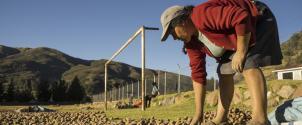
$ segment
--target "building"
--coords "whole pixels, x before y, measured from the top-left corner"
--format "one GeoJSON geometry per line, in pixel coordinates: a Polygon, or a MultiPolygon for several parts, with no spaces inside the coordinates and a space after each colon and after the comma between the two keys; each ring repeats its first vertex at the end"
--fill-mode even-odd
{"type": "Polygon", "coordinates": [[[288,79],[295,80],[302,80],[302,67],[295,67],[297,68],[293,68],[283,69],[271,71],[274,73],[277,73],[278,80],[288,79]]]}

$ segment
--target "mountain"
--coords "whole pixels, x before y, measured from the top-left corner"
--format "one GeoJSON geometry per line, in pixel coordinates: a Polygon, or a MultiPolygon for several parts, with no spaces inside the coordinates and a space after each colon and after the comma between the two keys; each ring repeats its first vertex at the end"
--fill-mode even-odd
{"type": "MultiPolygon", "coordinates": [[[[103,59],[99,60],[85,60],[73,57],[54,49],[44,47],[34,48],[14,48],[1,45],[0,48],[0,85],[3,84],[4,88],[8,88],[9,84],[13,83],[15,88],[19,91],[32,93],[34,84],[43,84],[48,87],[53,83],[57,83],[63,80],[65,84],[69,84],[76,76],[79,79],[80,83],[84,88],[87,94],[91,95],[99,93],[104,91],[104,65],[107,60],[103,59]]],[[[130,84],[137,81],[140,77],[141,69],[121,62],[111,62],[108,68],[108,89],[116,88],[125,84],[130,84]]],[[[167,72],[167,91],[169,92],[175,91],[178,75],[173,73],[167,72]]],[[[192,90],[192,83],[190,77],[181,75],[182,91],[192,90]]],[[[145,77],[148,83],[152,83],[154,75],[157,75],[158,71],[150,69],[145,69],[145,77]]],[[[161,76],[160,83],[164,83],[163,71],[161,71],[161,76]]],[[[150,84],[146,86],[151,88],[150,84]]]]}
{"type": "Polygon", "coordinates": [[[0,45],[0,58],[3,58],[10,55],[14,55],[15,54],[20,53],[20,50],[13,48],[0,45]]]}
{"type": "Polygon", "coordinates": [[[5,77],[5,79],[10,79],[10,78],[27,80],[28,79],[40,79],[50,81],[54,81],[60,79],[63,73],[68,70],[72,67],[80,64],[85,65],[89,65],[91,61],[88,61],[72,57],[53,49],[41,47],[42,48],[16,48],[16,49],[9,47],[1,46],[1,52],[2,58],[0,58],[1,63],[0,64],[0,73],[2,77],[5,77]]]}

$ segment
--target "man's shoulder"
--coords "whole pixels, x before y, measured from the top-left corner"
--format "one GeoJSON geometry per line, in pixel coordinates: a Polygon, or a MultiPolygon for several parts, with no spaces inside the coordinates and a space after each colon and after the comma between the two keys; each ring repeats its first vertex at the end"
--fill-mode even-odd
{"type": "Polygon", "coordinates": [[[194,36],[194,38],[193,36],[190,42],[185,43],[185,48],[188,49],[201,49],[205,46],[197,39],[198,38],[194,36]]]}

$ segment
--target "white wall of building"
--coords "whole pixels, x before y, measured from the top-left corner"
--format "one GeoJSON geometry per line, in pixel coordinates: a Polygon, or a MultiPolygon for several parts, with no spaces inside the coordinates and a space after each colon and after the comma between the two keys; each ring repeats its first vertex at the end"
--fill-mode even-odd
{"type": "Polygon", "coordinates": [[[302,70],[296,70],[295,72],[294,70],[293,79],[294,80],[302,80],[301,76],[301,72],[302,70]]]}
{"type": "Polygon", "coordinates": [[[282,80],[283,78],[283,72],[277,72],[277,74],[278,80],[282,80]]]}
{"type": "Polygon", "coordinates": [[[293,70],[291,71],[283,71],[277,72],[278,81],[279,80],[283,80],[283,74],[286,73],[292,73],[293,77],[293,80],[302,80],[302,70],[293,70]]]}

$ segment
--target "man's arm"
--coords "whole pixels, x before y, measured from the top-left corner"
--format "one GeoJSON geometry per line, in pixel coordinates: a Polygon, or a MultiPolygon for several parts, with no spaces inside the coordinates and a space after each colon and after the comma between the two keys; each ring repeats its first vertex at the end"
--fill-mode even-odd
{"type": "Polygon", "coordinates": [[[206,68],[206,55],[204,51],[203,52],[203,47],[205,46],[201,45],[199,41],[189,41],[191,42],[187,43],[185,47],[186,47],[187,53],[190,60],[191,74],[192,80],[196,81],[197,82],[202,84],[206,84],[206,75],[207,77],[206,68]]]}
{"type": "Polygon", "coordinates": [[[206,74],[207,76],[206,69],[206,65],[205,58],[206,56],[203,50],[203,46],[197,43],[199,43],[200,42],[192,41],[190,42],[192,43],[186,44],[187,53],[190,59],[191,73],[193,83],[193,87],[195,96],[195,113],[193,118],[190,124],[193,125],[197,124],[202,117],[203,113],[204,102],[205,96],[206,74]]]}
{"type": "Polygon", "coordinates": [[[243,63],[245,59],[247,51],[248,51],[248,47],[250,39],[251,33],[250,31],[249,33],[248,33],[243,36],[238,35],[237,38],[237,49],[232,59],[232,69],[236,71],[237,72],[242,72],[243,70],[243,65],[244,65],[243,63]]]}
{"type": "Polygon", "coordinates": [[[204,83],[200,83],[193,80],[193,85],[195,101],[195,113],[193,118],[190,124],[190,125],[194,125],[198,123],[198,122],[202,122],[203,114],[203,110],[205,98],[205,91],[206,93],[205,85],[204,83]]]}

